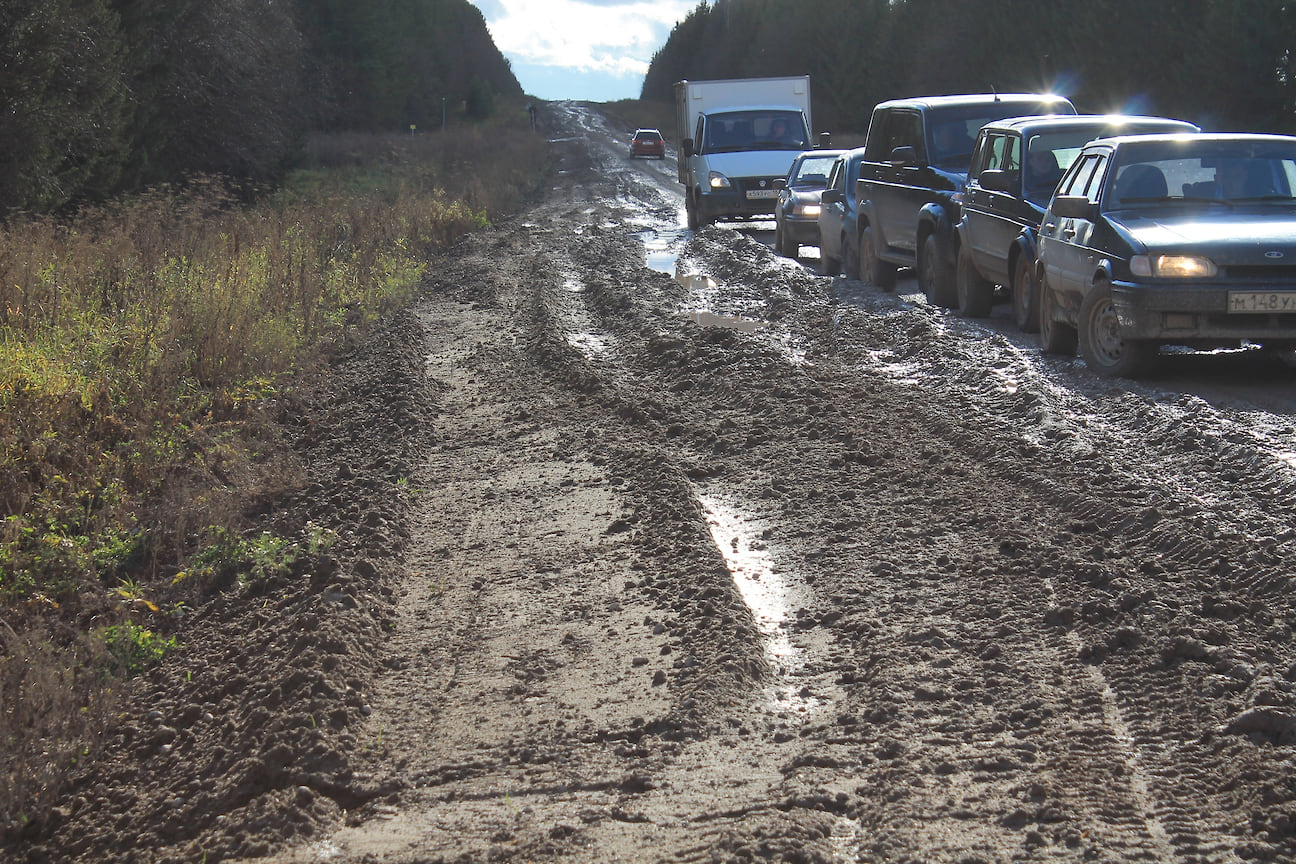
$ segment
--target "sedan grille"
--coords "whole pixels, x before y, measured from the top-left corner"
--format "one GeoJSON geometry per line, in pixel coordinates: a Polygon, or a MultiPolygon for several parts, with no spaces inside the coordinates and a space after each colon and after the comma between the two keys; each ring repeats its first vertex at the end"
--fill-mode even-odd
{"type": "Polygon", "coordinates": [[[1254,265],[1231,265],[1223,268],[1225,276],[1230,279],[1263,282],[1289,282],[1296,283],[1296,265],[1269,265],[1258,264],[1254,265]]]}

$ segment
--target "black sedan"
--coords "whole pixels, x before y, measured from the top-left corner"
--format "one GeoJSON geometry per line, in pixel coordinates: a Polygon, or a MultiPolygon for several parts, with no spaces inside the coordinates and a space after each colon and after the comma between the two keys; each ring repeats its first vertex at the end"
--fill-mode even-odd
{"type": "Polygon", "coordinates": [[[1086,143],[1098,137],[1163,132],[1199,132],[1194,124],[1166,118],[1122,115],[1050,115],[1012,118],[991,122],[979,130],[956,231],[956,282],[959,312],[967,317],[986,317],[997,298],[996,286],[1004,286],[1003,297],[1011,300],[1015,324],[1025,332],[1038,330],[1038,293],[1034,275],[1037,227],[1059,180],[1086,143]]]}
{"type": "Polygon", "coordinates": [[[820,242],[818,219],[821,206],[820,200],[835,158],[845,151],[824,149],[802,152],[794,159],[786,178],[774,181],[778,194],[775,210],[775,248],[778,253],[788,258],[797,258],[801,245],[818,246],[820,242]]]}
{"type": "Polygon", "coordinates": [[[1041,340],[1046,351],[1071,354],[1077,346],[1087,364],[1102,375],[1133,377],[1165,344],[1211,349],[1251,343],[1278,349],[1296,348],[1296,137],[1246,134],[1150,135],[1100,139],[1085,146],[1061,181],[1040,226],[1037,274],[1041,280],[1041,340]]]}

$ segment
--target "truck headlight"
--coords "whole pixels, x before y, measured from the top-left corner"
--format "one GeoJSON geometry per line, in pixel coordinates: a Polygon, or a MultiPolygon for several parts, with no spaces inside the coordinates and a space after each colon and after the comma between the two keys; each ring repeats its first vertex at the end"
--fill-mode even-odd
{"type": "Polygon", "coordinates": [[[726,189],[731,188],[731,182],[728,177],[719,172],[711,171],[708,175],[708,184],[711,189],[726,189]]]}
{"type": "Polygon", "coordinates": [[[821,209],[821,205],[817,203],[801,204],[798,209],[801,216],[808,218],[816,218],[820,215],[821,209]]]}
{"type": "Polygon", "coordinates": [[[1143,277],[1174,278],[1188,279],[1197,278],[1208,278],[1217,275],[1218,269],[1214,262],[1204,256],[1188,255],[1136,255],[1131,258],[1130,267],[1133,275],[1143,277]]]}

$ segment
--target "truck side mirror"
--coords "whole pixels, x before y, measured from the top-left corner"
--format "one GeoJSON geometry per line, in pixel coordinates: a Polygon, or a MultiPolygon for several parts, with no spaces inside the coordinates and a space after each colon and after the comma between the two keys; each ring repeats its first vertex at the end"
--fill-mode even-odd
{"type": "Polygon", "coordinates": [[[821,194],[821,203],[828,204],[844,203],[845,197],[842,191],[837,189],[826,189],[821,194]]]}
{"type": "Polygon", "coordinates": [[[694,142],[693,138],[685,138],[681,140],[681,145],[685,158],[690,158],[695,155],[694,142]]]}
{"type": "Polygon", "coordinates": [[[894,148],[891,154],[890,162],[893,167],[903,167],[916,165],[918,161],[916,149],[911,145],[906,145],[894,148]]]}
{"type": "Polygon", "coordinates": [[[1016,192],[1020,179],[1020,172],[1002,169],[988,169],[981,172],[977,177],[977,181],[981,187],[987,190],[1008,193],[1016,192]]]}
{"type": "Polygon", "coordinates": [[[786,178],[775,178],[772,182],[773,187],[777,190],[782,190],[787,188],[787,182],[786,178]]]}
{"type": "Polygon", "coordinates": [[[831,133],[827,131],[820,133],[818,147],[821,149],[827,149],[831,147],[831,133]]]}

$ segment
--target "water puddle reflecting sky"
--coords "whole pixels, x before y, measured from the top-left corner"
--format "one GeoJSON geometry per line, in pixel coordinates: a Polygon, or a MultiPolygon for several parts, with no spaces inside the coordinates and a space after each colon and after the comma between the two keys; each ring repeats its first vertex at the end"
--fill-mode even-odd
{"type": "Polygon", "coordinates": [[[711,537],[725,560],[736,587],[751,612],[765,641],[765,653],[775,674],[769,699],[779,709],[809,712],[821,706],[819,700],[795,687],[789,687],[789,678],[802,670],[806,662],[801,652],[792,642],[789,633],[789,620],[793,609],[801,607],[808,589],[802,584],[786,577],[776,570],[763,542],[756,533],[760,529],[750,517],[710,496],[699,495],[698,499],[704,508],[711,537]]]}

